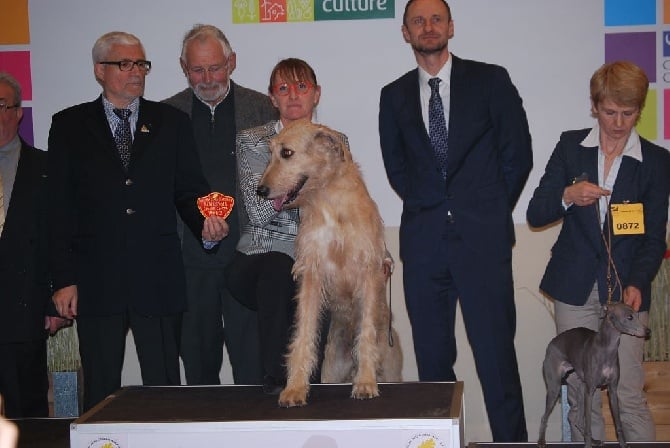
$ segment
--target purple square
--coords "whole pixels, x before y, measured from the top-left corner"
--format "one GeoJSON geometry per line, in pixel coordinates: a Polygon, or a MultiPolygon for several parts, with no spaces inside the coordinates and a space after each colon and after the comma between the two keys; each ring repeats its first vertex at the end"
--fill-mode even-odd
{"type": "Polygon", "coordinates": [[[607,63],[619,60],[626,60],[634,63],[641,67],[645,72],[651,83],[656,82],[656,32],[631,32],[629,33],[611,33],[605,35],[605,62],[607,63]]]}
{"type": "Polygon", "coordinates": [[[32,146],[34,143],[33,124],[32,107],[23,107],[23,116],[21,121],[19,125],[19,135],[28,143],[32,146]]]}

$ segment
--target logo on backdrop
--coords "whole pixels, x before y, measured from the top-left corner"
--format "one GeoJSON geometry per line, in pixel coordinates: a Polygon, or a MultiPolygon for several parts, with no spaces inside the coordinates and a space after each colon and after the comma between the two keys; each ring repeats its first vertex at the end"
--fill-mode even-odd
{"type": "Polygon", "coordinates": [[[251,23],[301,22],[335,20],[365,20],[389,18],[395,18],[395,0],[232,0],[232,7],[233,22],[238,24],[251,23]]]}
{"type": "Polygon", "coordinates": [[[120,446],[117,442],[112,439],[104,437],[102,437],[95,440],[88,445],[88,448],[120,448],[120,446]]]}
{"type": "Polygon", "coordinates": [[[439,439],[436,435],[432,434],[423,433],[421,434],[417,434],[412,437],[406,446],[408,448],[446,448],[447,445],[439,439]]]}

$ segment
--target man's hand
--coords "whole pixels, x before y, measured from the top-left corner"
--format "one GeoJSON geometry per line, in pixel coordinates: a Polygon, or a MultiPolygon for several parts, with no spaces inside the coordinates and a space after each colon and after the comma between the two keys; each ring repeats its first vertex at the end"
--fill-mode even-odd
{"type": "Polygon", "coordinates": [[[624,289],[623,298],[623,302],[633,308],[637,312],[640,307],[642,302],[641,291],[637,287],[633,286],[628,286],[624,289]]]}
{"type": "Polygon", "coordinates": [[[206,218],[204,222],[202,234],[202,239],[205,241],[217,242],[221,240],[227,236],[229,231],[229,227],[225,219],[221,217],[217,216],[211,216],[206,218]]]}
{"type": "Polygon", "coordinates": [[[66,327],[71,326],[73,322],[72,320],[54,316],[45,316],[45,329],[49,330],[49,334],[52,336],[56,334],[60,329],[66,327]]]}
{"type": "Polygon", "coordinates": [[[60,316],[66,319],[74,319],[77,315],[77,304],[78,302],[77,285],[71,285],[66,287],[65,287],[58,290],[53,294],[52,299],[56,309],[60,316]]]}
{"type": "Polygon", "coordinates": [[[563,201],[568,206],[574,204],[578,206],[587,206],[593,204],[603,196],[610,196],[611,191],[602,188],[595,184],[586,181],[582,181],[573,184],[565,188],[563,195],[563,201]]]}

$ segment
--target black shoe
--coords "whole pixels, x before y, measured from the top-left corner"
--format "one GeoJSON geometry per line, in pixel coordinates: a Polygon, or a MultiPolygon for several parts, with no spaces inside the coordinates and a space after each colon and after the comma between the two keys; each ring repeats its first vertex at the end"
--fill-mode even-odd
{"type": "Polygon", "coordinates": [[[279,395],[282,390],[284,389],[285,383],[276,379],[276,378],[270,375],[266,375],[263,380],[262,390],[264,394],[271,395],[279,395]]]}

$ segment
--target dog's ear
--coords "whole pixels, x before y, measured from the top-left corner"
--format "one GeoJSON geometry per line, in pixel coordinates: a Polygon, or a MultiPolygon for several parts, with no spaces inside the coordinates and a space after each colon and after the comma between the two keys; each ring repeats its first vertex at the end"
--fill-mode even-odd
{"type": "Polygon", "coordinates": [[[345,160],[344,151],[341,140],[335,134],[324,129],[319,129],[314,136],[314,141],[328,151],[333,153],[339,157],[343,161],[345,160]]]}

